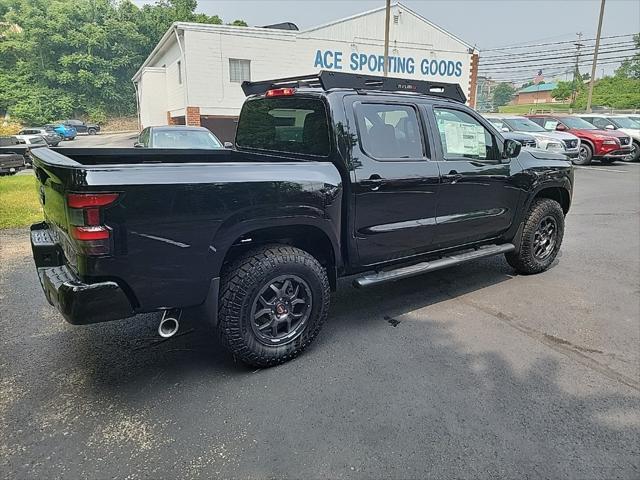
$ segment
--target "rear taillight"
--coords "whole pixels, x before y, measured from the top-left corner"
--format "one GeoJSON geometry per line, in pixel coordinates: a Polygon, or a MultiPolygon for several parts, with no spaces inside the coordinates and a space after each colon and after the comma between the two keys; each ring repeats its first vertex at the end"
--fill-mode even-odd
{"type": "Polygon", "coordinates": [[[67,195],[67,203],[70,208],[75,208],[98,207],[108,205],[116,201],[118,197],[118,193],[104,193],[76,194],[72,193],[67,195]]]}
{"type": "Polygon", "coordinates": [[[111,229],[107,226],[102,224],[102,209],[114,203],[118,198],[118,193],[69,193],[67,197],[67,202],[70,226],[69,233],[80,252],[89,255],[104,255],[111,252],[111,229]]]}

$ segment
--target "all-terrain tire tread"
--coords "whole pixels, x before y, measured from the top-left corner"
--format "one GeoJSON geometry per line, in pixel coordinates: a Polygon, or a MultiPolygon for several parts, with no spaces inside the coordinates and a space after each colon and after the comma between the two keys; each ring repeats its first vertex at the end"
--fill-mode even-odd
{"type": "Polygon", "coordinates": [[[555,258],[560,247],[564,231],[564,213],[559,203],[553,199],[545,198],[540,198],[533,201],[527,216],[521,238],[520,249],[516,252],[510,252],[505,255],[507,262],[518,272],[526,275],[540,273],[548,268],[555,258]],[[543,217],[553,213],[558,221],[559,237],[554,252],[544,264],[539,263],[534,259],[532,249],[533,245],[531,240],[536,229],[543,217]]]}
{"type": "Polygon", "coordinates": [[[274,366],[292,360],[308,347],[316,337],[327,317],[330,299],[328,278],[325,269],[312,255],[295,247],[284,245],[265,245],[249,252],[232,263],[223,273],[220,300],[218,331],[222,341],[243,362],[260,367],[274,366]],[[274,356],[274,347],[267,347],[256,341],[252,346],[248,346],[242,333],[240,317],[244,300],[255,278],[283,263],[298,263],[304,265],[314,271],[320,281],[322,290],[321,300],[322,303],[317,320],[309,322],[308,330],[291,344],[278,347],[282,353],[274,356]]]}

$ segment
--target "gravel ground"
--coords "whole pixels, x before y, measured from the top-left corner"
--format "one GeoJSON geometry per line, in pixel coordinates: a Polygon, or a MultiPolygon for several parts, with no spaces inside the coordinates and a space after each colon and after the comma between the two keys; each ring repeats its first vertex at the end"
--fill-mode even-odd
{"type": "Polygon", "coordinates": [[[69,326],[44,299],[31,261],[27,230],[0,231],[0,473],[7,478],[213,478],[571,478],[582,479],[639,478],[640,465],[640,165],[577,168],[574,201],[560,258],[547,273],[531,277],[515,276],[502,258],[488,259],[404,281],[358,291],[345,284],[333,297],[330,319],[313,346],[297,360],[273,369],[253,370],[235,362],[200,323],[183,324],[180,335],[163,342],[156,335],[158,315],[81,327],[69,326]]]}

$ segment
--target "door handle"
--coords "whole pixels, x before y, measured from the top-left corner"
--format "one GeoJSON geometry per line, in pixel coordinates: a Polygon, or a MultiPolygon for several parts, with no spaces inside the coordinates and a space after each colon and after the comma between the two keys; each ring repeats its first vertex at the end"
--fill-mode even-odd
{"type": "Polygon", "coordinates": [[[456,171],[452,170],[447,174],[441,175],[441,177],[443,181],[443,183],[449,183],[453,184],[458,182],[458,181],[462,180],[463,176],[456,171]]]}
{"type": "Polygon", "coordinates": [[[380,187],[382,185],[386,182],[385,181],[380,175],[376,174],[372,174],[368,179],[362,182],[363,185],[367,187],[371,190],[373,191],[377,191],[380,187]]]}

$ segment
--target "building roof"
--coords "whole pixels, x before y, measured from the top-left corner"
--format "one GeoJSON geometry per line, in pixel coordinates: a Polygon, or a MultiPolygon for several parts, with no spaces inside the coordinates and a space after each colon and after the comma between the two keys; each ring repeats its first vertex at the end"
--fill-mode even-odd
{"type": "Polygon", "coordinates": [[[557,86],[557,83],[540,83],[542,84],[532,85],[516,92],[519,94],[524,93],[528,93],[545,92],[554,90],[557,86]]]}
{"type": "MultiPolygon", "coordinates": [[[[398,7],[419,19],[432,27],[463,45],[467,48],[476,51],[476,48],[445,29],[433,23],[421,15],[405,6],[405,5],[399,2],[394,2],[389,6],[394,7],[398,7]]],[[[372,14],[386,9],[386,5],[376,8],[347,17],[339,18],[324,24],[311,27],[302,31],[302,33],[307,33],[350,20],[372,14]]]]}
{"type": "MultiPolygon", "coordinates": [[[[288,22],[260,27],[243,27],[231,25],[194,23],[195,22],[174,22],[166,32],[132,78],[134,82],[138,81],[143,71],[152,61],[155,56],[162,51],[167,44],[176,41],[176,37],[179,30],[193,30],[217,32],[229,34],[241,33],[245,35],[254,35],[258,38],[262,35],[284,35],[294,39],[299,33],[303,34],[317,30],[352,19],[362,17],[385,9],[385,5],[377,8],[344,18],[340,18],[325,24],[299,31],[295,24],[288,22]]],[[[390,5],[400,8],[456,41],[468,49],[470,53],[477,52],[476,48],[439,26],[434,24],[419,14],[408,8],[400,2],[395,2],[390,5]]]]}

